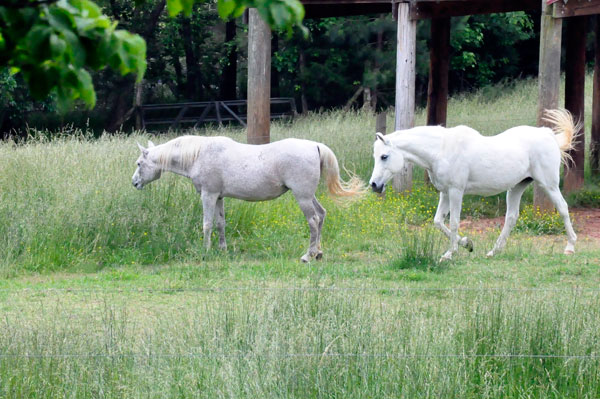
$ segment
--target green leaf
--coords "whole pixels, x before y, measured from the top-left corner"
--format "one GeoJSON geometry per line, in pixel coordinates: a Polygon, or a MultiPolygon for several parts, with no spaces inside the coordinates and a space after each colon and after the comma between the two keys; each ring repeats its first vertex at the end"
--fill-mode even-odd
{"type": "Polygon", "coordinates": [[[278,27],[284,28],[289,24],[292,19],[291,14],[285,4],[272,4],[270,11],[275,24],[278,27]]]}
{"type": "Polygon", "coordinates": [[[56,59],[57,58],[61,57],[65,52],[67,48],[67,46],[66,42],[55,34],[51,34],[50,39],[50,46],[52,57],[56,59]]]}
{"type": "Polygon", "coordinates": [[[220,0],[217,4],[217,8],[219,16],[223,19],[226,19],[230,17],[236,8],[236,4],[234,0],[220,0]]]}
{"type": "Polygon", "coordinates": [[[182,6],[181,0],[167,0],[167,9],[170,17],[173,17],[180,13],[183,9],[183,4],[182,6]]]}
{"type": "Polygon", "coordinates": [[[78,81],[78,88],[81,99],[91,108],[95,106],[96,100],[96,94],[94,88],[92,79],[90,75],[86,70],[82,69],[76,70],[78,81]]]}
{"type": "Polygon", "coordinates": [[[48,9],[47,16],[48,24],[57,31],[73,31],[75,26],[74,15],[69,13],[68,11],[57,7],[49,7],[48,9]]]}
{"type": "Polygon", "coordinates": [[[40,64],[49,58],[50,54],[49,43],[50,34],[53,32],[48,26],[42,25],[37,25],[32,28],[25,38],[24,42],[28,46],[22,49],[30,54],[36,63],[40,64]]]}

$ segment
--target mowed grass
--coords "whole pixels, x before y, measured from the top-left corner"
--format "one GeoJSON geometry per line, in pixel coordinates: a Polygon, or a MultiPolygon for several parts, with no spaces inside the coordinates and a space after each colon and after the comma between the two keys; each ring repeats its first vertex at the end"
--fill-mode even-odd
{"type": "MultiPolygon", "coordinates": [[[[228,251],[202,249],[202,207],[190,180],[167,174],[140,192],[130,186],[138,151],[136,141],[163,142],[174,135],[105,136],[94,140],[83,133],[76,137],[36,138],[24,144],[0,143],[0,397],[75,398],[256,398],[411,398],[600,397],[600,252],[597,241],[580,239],[575,257],[563,257],[565,235],[537,236],[531,232],[556,231],[554,215],[536,224],[534,212],[528,207],[520,231],[511,236],[505,252],[492,259],[484,258],[500,231],[494,226],[484,231],[467,231],[476,244],[474,253],[460,252],[452,263],[436,263],[448,242],[431,226],[438,194],[422,185],[422,171],[416,171],[414,191],[409,195],[387,192],[384,198],[371,194],[346,206],[336,205],[321,188],[318,195],[328,212],[323,233],[324,261],[303,264],[298,261],[308,245],[308,226],[291,195],[259,204],[226,199],[228,251]]],[[[324,142],[334,150],[341,164],[367,181],[371,171],[374,116],[360,112],[333,112],[302,117],[289,124],[274,124],[271,138],[300,137],[324,142]]],[[[530,80],[509,86],[450,100],[449,124],[467,123],[489,134],[535,119],[536,83],[530,80]]],[[[472,217],[504,215],[503,196],[489,198],[469,197],[463,213],[472,217]]],[[[244,142],[244,131],[232,128],[213,128],[201,134],[223,134],[244,142]]]]}

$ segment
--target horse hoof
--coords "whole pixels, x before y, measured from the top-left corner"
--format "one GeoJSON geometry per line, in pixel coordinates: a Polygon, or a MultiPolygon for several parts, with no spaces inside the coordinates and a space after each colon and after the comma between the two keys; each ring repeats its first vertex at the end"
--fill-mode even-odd
{"type": "Polygon", "coordinates": [[[305,255],[301,257],[301,261],[304,263],[309,263],[310,260],[308,256],[306,255],[305,255]]]}
{"type": "Polygon", "coordinates": [[[452,254],[444,254],[440,259],[439,263],[440,262],[449,261],[452,259],[452,254]]]}
{"type": "Polygon", "coordinates": [[[473,252],[474,246],[473,241],[467,237],[463,237],[461,240],[462,245],[470,252],[473,252]]]}
{"type": "Polygon", "coordinates": [[[572,255],[574,254],[574,250],[565,250],[564,253],[566,255],[572,255]]]}
{"type": "Polygon", "coordinates": [[[486,255],[487,258],[490,258],[494,256],[494,251],[492,250],[493,251],[489,251],[486,255]]]}
{"type": "Polygon", "coordinates": [[[323,253],[324,252],[320,251],[316,254],[315,259],[318,260],[322,260],[323,254],[323,253]]]}

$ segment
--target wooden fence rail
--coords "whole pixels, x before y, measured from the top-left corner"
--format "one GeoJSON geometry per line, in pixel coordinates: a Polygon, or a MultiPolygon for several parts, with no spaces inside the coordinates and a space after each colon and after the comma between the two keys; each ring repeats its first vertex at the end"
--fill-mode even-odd
{"type": "MultiPolygon", "coordinates": [[[[229,101],[215,101],[193,102],[166,104],[148,104],[140,106],[142,128],[145,129],[154,125],[168,125],[168,128],[174,129],[186,127],[191,128],[195,128],[204,123],[216,122],[220,124],[227,122],[235,121],[245,127],[247,118],[247,100],[231,100],[229,101]]],[[[295,101],[293,98],[271,98],[271,119],[293,118],[297,113],[295,101]]]]}

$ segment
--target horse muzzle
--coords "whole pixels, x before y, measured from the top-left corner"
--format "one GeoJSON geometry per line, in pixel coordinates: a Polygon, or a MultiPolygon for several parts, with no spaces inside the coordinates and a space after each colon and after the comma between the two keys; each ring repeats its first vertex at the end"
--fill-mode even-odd
{"type": "Polygon", "coordinates": [[[132,181],[133,186],[137,189],[139,190],[143,189],[143,184],[141,182],[137,181],[132,181]]]}
{"type": "Polygon", "coordinates": [[[372,190],[377,193],[381,193],[384,191],[385,185],[383,184],[382,183],[379,187],[376,182],[372,182],[371,185],[372,190]]]}

